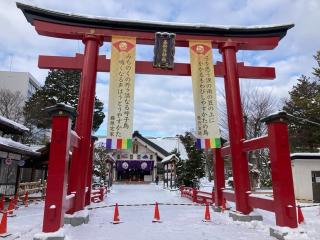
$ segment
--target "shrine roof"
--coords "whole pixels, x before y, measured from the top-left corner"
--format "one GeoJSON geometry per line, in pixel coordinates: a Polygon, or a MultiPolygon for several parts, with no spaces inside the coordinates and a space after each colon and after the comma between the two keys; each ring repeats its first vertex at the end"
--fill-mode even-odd
{"type": "Polygon", "coordinates": [[[279,39],[283,38],[286,34],[288,30],[294,26],[294,24],[266,25],[250,26],[246,27],[238,26],[217,26],[202,24],[175,23],[171,22],[139,21],[124,19],[80,15],[72,13],[63,13],[37,7],[20,3],[17,3],[17,7],[22,10],[28,22],[33,25],[35,20],[72,26],[105,29],[112,29],[149,32],[170,32],[178,34],[199,35],[219,36],[230,37],[279,37],[279,39]]]}
{"type": "Polygon", "coordinates": [[[6,118],[2,116],[0,116],[0,130],[4,132],[4,133],[11,134],[22,134],[29,131],[29,129],[23,125],[6,118]]]}
{"type": "Polygon", "coordinates": [[[28,156],[38,156],[41,154],[32,148],[28,146],[21,143],[15,141],[9,138],[0,137],[0,149],[1,151],[5,151],[13,153],[20,154],[28,156]]]}

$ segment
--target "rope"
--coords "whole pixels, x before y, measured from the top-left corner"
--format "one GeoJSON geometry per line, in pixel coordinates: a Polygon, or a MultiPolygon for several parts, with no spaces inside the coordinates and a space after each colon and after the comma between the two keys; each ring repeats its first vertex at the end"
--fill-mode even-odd
{"type": "Polygon", "coordinates": [[[304,208],[313,207],[318,207],[319,206],[320,208],[320,204],[314,204],[314,205],[300,206],[300,208],[304,208]]]}
{"type": "MultiPolygon", "coordinates": [[[[188,203],[158,203],[158,205],[169,206],[206,206],[206,204],[188,203]]],[[[154,203],[151,203],[147,204],[118,204],[118,207],[129,207],[146,206],[153,206],[156,204],[154,203]]],[[[103,208],[115,207],[117,205],[113,204],[110,204],[112,205],[108,205],[98,206],[88,207],[89,210],[103,208]]],[[[210,204],[208,203],[209,206],[213,206],[215,204],[210,204]]]]}

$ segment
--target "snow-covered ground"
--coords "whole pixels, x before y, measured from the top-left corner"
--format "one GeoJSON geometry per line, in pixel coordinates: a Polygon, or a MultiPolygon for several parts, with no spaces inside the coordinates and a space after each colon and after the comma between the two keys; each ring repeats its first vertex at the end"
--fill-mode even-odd
{"type": "MultiPolygon", "coordinates": [[[[274,240],[269,234],[269,226],[274,225],[274,214],[259,210],[255,210],[264,216],[265,221],[247,223],[233,222],[228,216],[228,212],[222,213],[216,213],[211,210],[211,214],[212,222],[208,223],[201,222],[204,216],[204,206],[170,205],[162,205],[160,204],[169,203],[181,204],[192,203],[188,199],[180,197],[179,192],[174,192],[162,189],[161,185],[147,184],[136,185],[132,184],[125,185],[115,184],[103,203],[96,204],[92,204],[93,209],[90,212],[90,223],[76,227],[65,225],[64,229],[68,240],[86,240],[90,239],[101,240],[113,239],[122,240],[139,240],[143,239],[152,240],[162,239],[169,240],[204,240],[208,239],[223,240],[235,239],[244,240],[274,240]],[[116,225],[109,223],[113,220],[114,208],[109,206],[118,203],[119,205],[128,204],[152,204],[156,202],[160,203],[159,207],[162,223],[152,223],[154,210],[154,206],[119,206],[120,219],[123,223],[116,225]]],[[[19,239],[27,240],[31,240],[34,234],[41,231],[43,204],[36,205],[32,204],[27,208],[21,207],[17,212],[17,216],[8,220],[8,227],[9,231],[21,236],[19,239]]],[[[300,226],[298,230],[291,233],[286,239],[295,240],[319,240],[320,216],[318,207],[302,208],[305,215],[306,223],[300,226]],[[298,231],[304,231],[305,235],[297,234],[298,231]]]]}

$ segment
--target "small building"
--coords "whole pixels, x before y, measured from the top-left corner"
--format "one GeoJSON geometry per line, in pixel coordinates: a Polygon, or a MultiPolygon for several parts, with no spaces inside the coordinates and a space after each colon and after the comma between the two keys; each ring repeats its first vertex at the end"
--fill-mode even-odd
{"type": "Polygon", "coordinates": [[[21,170],[27,163],[31,159],[39,157],[41,154],[30,147],[23,144],[19,142],[22,134],[30,130],[24,126],[20,124],[10,120],[4,117],[0,116],[0,194],[5,195],[12,195],[16,194],[18,189],[22,174],[21,170]]]}
{"type": "Polygon", "coordinates": [[[179,159],[175,154],[171,154],[163,159],[161,162],[163,164],[164,170],[164,174],[163,183],[165,188],[171,188],[171,189],[176,187],[176,163],[177,163],[179,159]]]}
{"type": "Polygon", "coordinates": [[[307,201],[314,202],[320,202],[320,153],[295,153],[291,155],[291,163],[293,176],[295,196],[297,200],[307,201]]]}

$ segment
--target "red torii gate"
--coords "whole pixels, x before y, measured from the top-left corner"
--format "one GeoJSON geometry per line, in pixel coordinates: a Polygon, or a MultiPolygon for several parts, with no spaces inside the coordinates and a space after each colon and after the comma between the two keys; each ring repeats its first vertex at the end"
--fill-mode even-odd
{"type": "MultiPolygon", "coordinates": [[[[237,50],[273,50],[293,25],[282,25],[266,27],[248,28],[235,27],[231,28],[191,25],[175,25],[171,23],[135,22],[134,21],[91,18],[55,12],[23,4],[17,2],[17,7],[21,9],[30,24],[34,26],[38,34],[51,37],[82,40],[85,45],[84,54],[77,54],[73,57],[39,56],[39,67],[47,69],[70,69],[82,71],[79,95],[78,114],[75,131],[80,138],[78,145],[73,154],[70,169],[68,193],[75,193],[74,201],[68,213],[72,213],[82,210],[85,205],[86,189],[91,172],[92,161],[90,149],[94,99],[96,82],[96,75],[98,71],[106,72],[110,71],[110,60],[103,55],[99,55],[99,48],[105,41],[110,43],[112,35],[128,36],[135,37],[138,44],[154,45],[155,39],[155,32],[171,32],[176,34],[176,47],[188,47],[189,40],[210,40],[213,48],[218,48],[223,57],[223,62],[218,62],[214,65],[215,75],[224,78],[228,116],[230,147],[224,148],[222,156],[231,154],[235,193],[230,198],[236,201],[236,210],[248,215],[252,210],[248,194],[250,190],[248,167],[246,152],[264,145],[254,141],[244,142],[243,115],[241,105],[239,82],[239,78],[260,79],[275,79],[275,69],[271,67],[252,67],[237,62],[236,55],[237,50]]],[[[273,157],[281,153],[283,158],[279,160],[277,165],[279,169],[273,174],[274,204],[278,206],[281,217],[277,219],[277,224],[282,226],[296,227],[295,203],[288,144],[282,141],[282,147],[270,152],[273,157]],[[287,173],[282,175],[281,171],[287,173]]],[[[136,61],[136,74],[158,74],[167,75],[190,76],[191,72],[190,64],[184,63],[175,63],[173,70],[154,68],[151,61],[136,61]]],[[[223,187],[223,161],[220,150],[215,150],[216,155],[215,159],[216,169],[215,173],[216,199],[216,205],[220,206],[223,195],[221,188],[223,187]]],[[[48,216],[44,218],[43,232],[50,232],[55,231],[64,223],[60,221],[53,223],[48,216]]],[[[47,192],[46,202],[49,202],[53,193],[47,192]]],[[[49,204],[45,204],[45,212],[51,211],[49,204]]],[[[284,118],[279,117],[272,120],[278,121],[284,118]]],[[[48,178],[50,177],[51,169],[49,169],[48,178]]],[[[62,208],[54,210],[62,212],[62,208]]],[[[287,134],[284,128],[283,134],[287,134]]]]}

